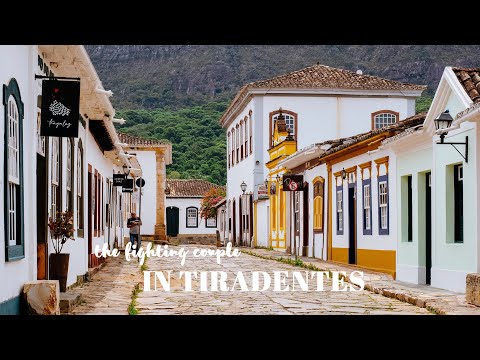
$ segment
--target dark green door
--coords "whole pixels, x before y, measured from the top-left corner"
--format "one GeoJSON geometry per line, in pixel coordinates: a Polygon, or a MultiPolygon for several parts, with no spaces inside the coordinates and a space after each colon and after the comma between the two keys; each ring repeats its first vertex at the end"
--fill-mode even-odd
{"type": "Polygon", "coordinates": [[[170,206],[171,207],[167,207],[166,211],[167,223],[167,235],[170,236],[174,237],[178,235],[179,227],[179,208],[170,206]]]}

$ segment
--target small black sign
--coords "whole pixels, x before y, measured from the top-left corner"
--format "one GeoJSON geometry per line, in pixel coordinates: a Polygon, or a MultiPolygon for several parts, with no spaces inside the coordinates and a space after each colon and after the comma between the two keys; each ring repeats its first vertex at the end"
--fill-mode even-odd
{"type": "Polygon", "coordinates": [[[113,186],[123,186],[123,182],[125,181],[126,176],[123,174],[113,174],[113,186]]]}
{"type": "Polygon", "coordinates": [[[304,185],[303,175],[284,175],[282,180],[283,182],[283,191],[304,191],[306,187],[304,185]]]}
{"type": "Polygon", "coordinates": [[[134,189],[134,179],[132,178],[126,178],[124,182],[122,188],[122,192],[128,192],[133,193],[134,189]]]}
{"type": "Polygon", "coordinates": [[[44,80],[42,86],[41,126],[40,136],[66,137],[78,137],[79,110],[80,92],[80,82],[75,81],[44,80]]]}
{"type": "Polygon", "coordinates": [[[135,182],[137,186],[137,187],[141,188],[144,187],[145,183],[145,181],[142,177],[138,177],[140,178],[137,178],[136,182],[135,182]]]}

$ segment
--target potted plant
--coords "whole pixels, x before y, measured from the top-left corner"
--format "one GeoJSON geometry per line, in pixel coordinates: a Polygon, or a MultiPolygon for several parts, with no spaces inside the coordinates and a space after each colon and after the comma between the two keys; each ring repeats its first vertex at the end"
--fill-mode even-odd
{"type": "Polygon", "coordinates": [[[55,219],[49,218],[48,226],[50,230],[52,243],[53,243],[54,253],[50,254],[50,279],[59,280],[60,290],[62,292],[66,292],[66,287],[68,274],[69,260],[69,254],[62,254],[61,252],[65,243],[70,239],[74,241],[73,214],[70,210],[66,212],[57,212],[57,215],[55,219]]]}

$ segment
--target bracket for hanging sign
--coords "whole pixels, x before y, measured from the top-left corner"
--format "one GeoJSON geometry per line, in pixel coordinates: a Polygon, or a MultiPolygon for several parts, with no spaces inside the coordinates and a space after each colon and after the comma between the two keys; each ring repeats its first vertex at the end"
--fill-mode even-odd
{"type": "Polygon", "coordinates": [[[35,73],[35,79],[41,79],[58,80],[72,80],[79,81],[82,80],[78,77],[58,77],[54,76],[36,75],[35,73]]]}

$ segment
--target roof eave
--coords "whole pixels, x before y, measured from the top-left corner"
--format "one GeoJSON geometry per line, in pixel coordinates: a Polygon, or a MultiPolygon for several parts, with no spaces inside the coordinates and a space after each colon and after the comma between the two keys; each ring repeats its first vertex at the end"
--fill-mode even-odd
{"type": "Polygon", "coordinates": [[[414,90],[410,90],[390,89],[392,90],[380,89],[376,90],[372,89],[353,89],[331,88],[254,88],[247,86],[242,89],[232,101],[232,103],[222,116],[220,120],[220,124],[224,128],[228,127],[234,119],[244,108],[252,96],[259,95],[271,95],[276,94],[287,95],[285,94],[298,95],[302,94],[311,95],[333,95],[366,96],[381,96],[408,97],[416,98],[420,96],[427,87],[422,85],[422,89],[414,90]]]}

